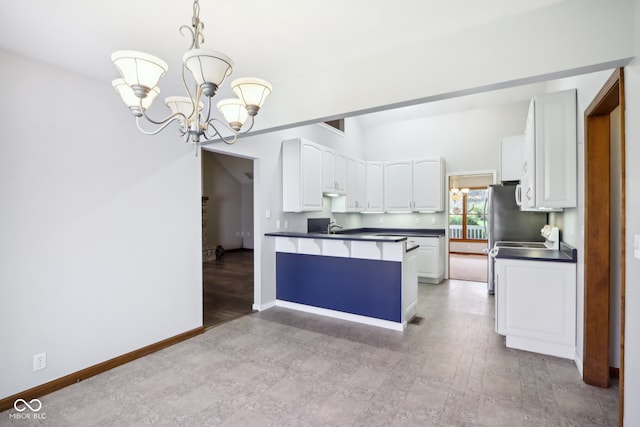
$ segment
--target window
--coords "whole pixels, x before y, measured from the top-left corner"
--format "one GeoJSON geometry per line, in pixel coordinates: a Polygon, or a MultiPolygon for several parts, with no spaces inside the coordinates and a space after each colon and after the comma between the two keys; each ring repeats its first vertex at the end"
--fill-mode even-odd
{"type": "Polygon", "coordinates": [[[487,239],[485,228],[486,226],[486,215],[484,210],[487,193],[487,188],[474,188],[449,192],[449,218],[450,240],[460,240],[483,241],[487,239]]]}

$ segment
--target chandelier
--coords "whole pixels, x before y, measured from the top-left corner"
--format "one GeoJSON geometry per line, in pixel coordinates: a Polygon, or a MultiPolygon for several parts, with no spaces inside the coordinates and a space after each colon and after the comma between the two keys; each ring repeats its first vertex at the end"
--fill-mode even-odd
{"type": "Polygon", "coordinates": [[[219,138],[227,144],[233,144],[237,139],[238,135],[250,131],[253,126],[255,117],[273,87],[266,81],[256,78],[240,78],[232,81],[231,87],[237,98],[220,100],[216,105],[226,122],[212,116],[212,99],[223,82],[232,72],[234,64],[230,58],[223,53],[199,47],[204,41],[203,31],[204,25],[199,18],[199,7],[198,0],[194,0],[192,26],[184,25],[180,27],[180,34],[189,33],[192,39],[191,48],[183,55],[182,70],[182,80],[187,96],[170,96],[165,99],[165,103],[171,111],[170,115],[160,120],[155,120],[148,115],[147,111],[160,92],[158,82],[168,69],[166,62],[152,55],[141,52],[128,50],[116,51],[110,56],[121,77],[112,82],[114,89],[118,92],[136,120],[137,127],[145,134],[154,135],[160,132],[172,122],[177,121],[179,125],[179,133],[185,141],[197,144],[219,138]],[[158,127],[151,131],[144,130],[140,122],[142,117],[158,127]],[[189,91],[185,70],[189,70],[195,83],[193,92],[189,91]],[[219,129],[221,124],[232,136],[225,137],[219,129]],[[206,114],[202,111],[206,103],[206,114]]]}

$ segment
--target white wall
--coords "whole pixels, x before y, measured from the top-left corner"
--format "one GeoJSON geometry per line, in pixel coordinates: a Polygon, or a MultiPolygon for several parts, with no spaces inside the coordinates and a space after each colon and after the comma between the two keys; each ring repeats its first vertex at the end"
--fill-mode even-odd
{"type": "Polygon", "coordinates": [[[0,151],[0,289],[2,304],[0,311],[0,399],[202,325],[200,226],[200,159],[194,156],[193,148],[176,141],[173,131],[154,138],[140,134],[129,112],[109,85],[0,50],[0,125],[3,135],[0,151]],[[47,352],[47,369],[32,373],[32,355],[47,352]]]}
{"type": "MultiPolygon", "coordinates": [[[[637,166],[640,158],[640,120],[636,119],[640,116],[640,60],[636,58],[630,65],[625,68],[626,136],[626,242],[626,310],[625,333],[625,366],[624,389],[625,396],[624,415],[624,426],[640,425],[640,395],[640,260],[633,257],[633,235],[640,235],[640,170],[637,166]]],[[[640,57],[640,1],[635,0],[636,55],[640,57]]]]}

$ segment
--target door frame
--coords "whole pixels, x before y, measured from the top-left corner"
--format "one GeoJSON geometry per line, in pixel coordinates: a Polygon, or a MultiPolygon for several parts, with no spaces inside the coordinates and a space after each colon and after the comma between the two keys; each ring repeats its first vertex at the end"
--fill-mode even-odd
{"type": "Polygon", "coordinates": [[[584,256],[584,336],[583,359],[583,381],[588,384],[603,387],[609,387],[609,375],[610,271],[610,237],[609,226],[603,228],[602,224],[610,224],[610,114],[616,107],[620,107],[621,163],[621,219],[621,255],[620,265],[612,268],[620,268],[621,287],[620,330],[619,408],[619,422],[622,426],[624,402],[624,346],[625,312],[625,233],[626,229],[625,174],[625,122],[624,69],[619,67],[604,85],[584,112],[585,128],[585,154],[584,165],[585,169],[584,256]]]}

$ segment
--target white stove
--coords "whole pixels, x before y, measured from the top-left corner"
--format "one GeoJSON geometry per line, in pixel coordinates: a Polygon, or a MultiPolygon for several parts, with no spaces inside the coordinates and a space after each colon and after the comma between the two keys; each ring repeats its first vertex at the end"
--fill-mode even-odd
{"type": "Polygon", "coordinates": [[[494,246],[491,252],[495,254],[498,248],[513,248],[532,249],[536,249],[559,250],[559,245],[560,241],[559,234],[559,228],[548,225],[545,225],[541,230],[541,236],[545,238],[545,242],[528,242],[506,241],[497,241],[494,246]]]}

